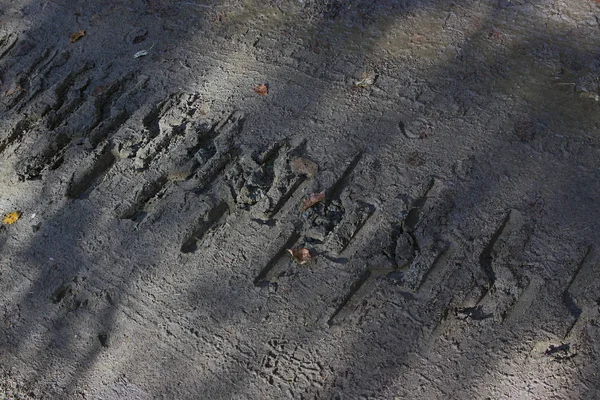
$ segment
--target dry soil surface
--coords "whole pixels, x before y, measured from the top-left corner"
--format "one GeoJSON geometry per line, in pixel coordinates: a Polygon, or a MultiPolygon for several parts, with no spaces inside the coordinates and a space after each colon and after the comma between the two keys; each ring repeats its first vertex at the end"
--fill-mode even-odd
{"type": "Polygon", "coordinates": [[[0,215],[21,212],[19,220],[0,223],[0,399],[599,399],[600,355],[600,2],[592,0],[488,0],[474,1],[378,0],[189,0],[0,0],[0,215]]]}

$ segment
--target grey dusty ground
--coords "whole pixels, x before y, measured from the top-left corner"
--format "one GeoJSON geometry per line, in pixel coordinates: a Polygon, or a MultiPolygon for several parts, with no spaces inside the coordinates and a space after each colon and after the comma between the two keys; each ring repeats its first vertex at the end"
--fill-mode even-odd
{"type": "Polygon", "coordinates": [[[592,0],[373,1],[361,0],[190,0],[0,0],[0,218],[21,211],[18,222],[0,224],[0,399],[598,399],[600,362],[600,2],[592,0]],[[300,265],[287,251],[308,249],[312,260],[300,265]],[[306,199],[322,192],[324,199],[307,208],[306,199]]]}

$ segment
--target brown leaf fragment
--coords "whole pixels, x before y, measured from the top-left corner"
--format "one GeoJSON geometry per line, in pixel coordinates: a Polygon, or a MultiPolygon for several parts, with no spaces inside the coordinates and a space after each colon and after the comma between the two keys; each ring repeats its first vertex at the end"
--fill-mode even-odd
{"type": "Polygon", "coordinates": [[[74,33],[70,35],[70,43],[74,43],[77,41],[81,38],[85,36],[85,32],[84,30],[80,30],[80,31],[74,33]]]}
{"type": "Polygon", "coordinates": [[[260,95],[266,96],[268,93],[268,86],[265,84],[258,84],[260,85],[255,85],[253,88],[254,92],[260,95]]]}
{"type": "Polygon", "coordinates": [[[300,207],[300,211],[303,212],[305,211],[319,202],[325,199],[325,192],[321,192],[319,193],[312,193],[307,197],[302,200],[300,207]]]}
{"type": "Polygon", "coordinates": [[[310,178],[315,175],[318,171],[318,167],[316,163],[309,159],[298,157],[293,159],[290,163],[290,167],[292,171],[296,174],[301,175],[305,175],[310,178]]]}
{"type": "Polygon", "coordinates": [[[13,224],[18,221],[22,214],[21,212],[17,211],[10,213],[5,216],[2,221],[5,224],[9,224],[7,225],[13,224]]]}
{"type": "Polygon", "coordinates": [[[308,249],[304,248],[298,248],[294,249],[288,249],[288,251],[296,263],[300,264],[304,264],[310,261],[311,261],[312,257],[308,249]]]}

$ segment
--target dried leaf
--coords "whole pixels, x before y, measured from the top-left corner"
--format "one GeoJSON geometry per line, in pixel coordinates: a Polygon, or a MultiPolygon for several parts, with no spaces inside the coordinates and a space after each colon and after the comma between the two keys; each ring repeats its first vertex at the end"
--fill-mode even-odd
{"type": "Polygon", "coordinates": [[[301,175],[305,175],[311,177],[315,175],[318,171],[318,167],[316,163],[311,160],[301,157],[297,157],[290,162],[290,167],[295,174],[301,175]]]}
{"type": "Polygon", "coordinates": [[[295,249],[288,249],[288,251],[294,260],[295,261],[299,264],[304,264],[310,261],[311,261],[312,257],[308,249],[304,248],[299,248],[295,249]]]}
{"type": "Polygon", "coordinates": [[[22,214],[21,212],[17,211],[10,213],[3,218],[2,222],[5,224],[13,224],[18,221],[22,214]]]}
{"type": "Polygon", "coordinates": [[[305,211],[319,202],[325,199],[325,192],[322,192],[318,193],[313,193],[311,194],[307,197],[303,199],[300,207],[300,211],[303,212],[305,211]]]}
{"type": "Polygon", "coordinates": [[[148,51],[146,50],[141,50],[137,52],[136,52],[133,57],[136,58],[144,57],[144,56],[148,55],[148,51]]]}
{"type": "Polygon", "coordinates": [[[260,85],[255,85],[253,88],[254,92],[260,95],[266,96],[268,93],[268,86],[265,84],[258,84],[260,85]]]}
{"type": "Polygon", "coordinates": [[[77,41],[81,38],[85,36],[85,31],[83,30],[81,30],[70,35],[70,43],[73,43],[77,41]]]}
{"type": "Polygon", "coordinates": [[[377,76],[375,72],[364,72],[361,74],[361,78],[360,80],[355,82],[353,86],[360,88],[365,88],[370,86],[374,84],[377,78],[377,76]]]}

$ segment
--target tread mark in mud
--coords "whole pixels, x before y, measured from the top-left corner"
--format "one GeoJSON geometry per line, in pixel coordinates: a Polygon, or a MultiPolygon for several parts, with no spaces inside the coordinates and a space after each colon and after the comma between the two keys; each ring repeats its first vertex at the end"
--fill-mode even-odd
{"type": "Polygon", "coordinates": [[[591,248],[587,247],[584,254],[573,275],[568,283],[567,287],[563,293],[562,298],[565,305],[571,314],[577,319],[581,314],[581,309],[576,303],[572,295],[569,290],[579,275],[584,266],[585,265],[591,250],[591,248]]]}
{"type": "Polygon", "coordinates": [[[88,135],[88,139],[91,146],[95,148],[113,132],[117,131],[129,118],[129,114],[126,110],[121,110],[114,116],[102,121],[92,129],[88,135]]]}
{"type": "Polygon", "coordinates": [[[431,351],[436,351],[436,342],[445,335],[451,321],[456,320],[461,317],[468,318],[469,311],[477,313],[476,307],[470,307],[474,310],[469,310],[469,307],[455,307],[458,304],[465,303],[465,297],[472,297],[469,288],[478,290],[474,297],[479,297],[479,293],[480,289],[472,275],[470,275],[464,280],[460,280],[463,285],[464,291],[457,291],[455,287],[446,287],[446,292],[439,292],[431,303],[432,309],[429,311],[432,316],[432,320],[435,324],[426,336],[423,348],[423,355],[427,357],[431,351]]]}
{"type": "Polygon", "coordinates": [[[429,269],[425,272],[417,289],[417,293],[423,293],[429,296],[433,295],[434,287],[442,283],[445,275],[447,274],[450,268],[450,264],[448,260],[452,252],[452,247],[449,245],[442,250],[434,261],[429,269]]]}
{"type": "Polygon", "coordinates": [[[341,176],[330,188],[326,190],[326,199],[339,199],[340,194],[342,193],[345,188],[350,182],[350,178],[353,172],[360,162],[363,156],[363,152],[359,152],[352,160],[346,168],[341,176]]]}
{"type": "Polygon", "coordinates": [[[44,54],[34,62],[26,73],[20,74],[19,83],[24,90],[21,93],[9,106],[9,109],[17,105],[20,100],[24,100],[19,108],[20,111],[27,107],[42,93],[47,89],[47,83],[53,80],[49,78],[51,71],[66,64],[70,57],[70,52],[66,50],[60,52],[57,50],[52,51],[48,49],[44,54]]]}
{"type": "Polygon", "coordinates": [[[600,278],[600,258],[596,248],[592,246],[588,246],[585,251],[583,256],[574,273],[569,281],[565,290],[562,295],[562,301],[571,315],[574,319],[567,330],[565,336],[566,339],[572,332],[577,330],[576,326],[581,324],[586,318],[582,317],[590,310],[596,308],[598,302],[597,283],[600,278]]]}
{"type": "Polygon", "coordinates": [[[62,163],[64,159],[64,151],[70,142],[70,138],[66,131],[59,129],[51,132],[52,136],[48,141],[42,142],[39,148],[34,149],[21,160],[16,163],[15,167],[17,175],[20,180],[32,180],[39,179],[43,171],[47,169],[52,170],[58,168],[62,163]]]}
{"type": "Polygon", "coordinates": [[[309,179],[309,174],[294,170],[290,164],[296,155],[303,152],[302,148],[303,144],[292,146],[288,139],[271,144],[264,152],[247,157],[242,156],[233,168],[229,170],[226,177],[232,196],[239,207],[248,210],[252,207],[257,206],[253,211],[272,221],[283,209],[289,210],[294,207],[289,204],[297,204],[299,200],[299,193],[309,179]]]}
{"type": "Polygon", "coordinates": [[[356,294],[370,278],[372,274],[370,270],[367,270],[363,272],[356,282],[352,285],[350,289],[340,304],[333,313],[327,322],[330,327],[335,323],[335,319],[348,304],[356,294]]]}
{"type": "Polygon", "coordinates": [[[423,208],[427,202],[428,196],[435,183],[435,179],[431,178],[427,183],[425,188],[422,193],[412,204],[407,214],[400,222],[399,227],[392,231],[392,242],[391,257],[400,270],[407,266],[414,260],[415,254],[418,254],[420,250],[414,236],[414,232],[422,217],[423,208]],[[409,251],[410,255],[400,254],[399,250],[409,251]],[[404,246],[397,245],[401,239],[404,246]]]}
{"type": "Polygon", "coordinates": [[[259,165],[266,165],[275,161],[279,156],[282,149],[285,145],[287,141],[280,141],[271,144],[258,158],[259,165]]]}
{"type": "Polygon", "coordinates": [[[119,219],[127,219],[136,220],[140,215],[143,212],[145,204],[158,194],[165,186],[168,182],[166,175],[161,175],[156,178],[148,181],[144,184],[142,188],[135,196],[135,200],[131,203],[122,205],[119,211],[119,219]]]}
{"type": "MultiPolygon", "coordinates": [[[[487,313],[491,313],[498,321],[503,323],[512,312],[514,307],[519,306],[519,301],[534,278],[527,275],[518,263],[519,256],[523,251],[530,238],[531,227],[524,216],[517,209],[512,209],[504,219],[490,241],[480,255],[480,262],[488,280],[488,284],[484,286],[479,286],[481,290],[480,296],[475,305],[479,307],[487,313]]],[[[535,285],[530,287],[531,291],[535,289],[535,285]]]]}
{"type": "Polygon", "coordinates": [[[505,217],[482,252],[479,258],[480,265],[483,271],[488,278],[490,287],[494,285],[496,278],[494,271],[492,267],[493,258],[493,254],[494,248],[498,240],[503,233],[505,228],[509,222],[511,213],[509,212],[505,217]]]}
{"type": "MultiPolygon", "coordinates": [[[[43,62],[47,59],[46,65],[51,62],[58,53],[57,50],[46,49],[42,55],[36,58],[26,71],[18,73],[17,83],[23,90],[16,96],[7,103],[7,109],[12,109],[24,98],[30,93],[30,77],[39,75],[40,70],[44,67],[43,62]],[[36,73],[36,67],[38,70],[36,73]]],[[[30,103],[31,101],[40,91],[38,90],[32,95],[30,94],[28,101],[24,102],[26,104],[30,103]]]]}
{"type": "Polygon", "coordinates": [[[85,168],[74,173],[68,185],[66,192],[66,196],[73,199],[79,198],[83,195],[90,192],[104,174],[114,165],[116,158],[111,150],[110,145],[106,145],[101,151],[92,154],[85,168]]]}
{"type": "Polygon", "coordinates": [[[268,218],[272,219],[276,216],[285,205],[306,180],[306,176],[299,176],[295,178],[293,183],[287,191],[281,197],[268,215],[268,218]]]}
{"type": "Polygon", "coordinates": [[[346,250],[376,211],[376,207],[371,204],[358,201],[358,206],[354,212],[343,220],[336,230],[335,234],[329,242],[329,246],[338,256],[346,250]]]}
{"type": "Polygon", "coordinates": [[[142,118],[142,124],[147,132],[147,136],[148,142],[141,148],[137,152],[135,160],[136,162],[136,169],[140,171],[147,169],[149,165],[153,160],[163,149],[167,148],[175,136],[179,135],[185,131],[185,127],[189,121],[184,116],[180,116],[179,120],[180,124],[165,126],[161,126],[161,120],[165,119],[168,113],[179,105],[183,95],[182,93],[171,94],[167,99],[166,99],[153,106],[151,110],[142,118]]]}
{"type": "Polygon", "coordinates": [[[269,202],[262,203],[262,212],[267,219],[272,219],[279,214],[296,195],[308,178],[304,175],[292,171],[289,165],[290,158],[293,152],[298,150],[298,146],[291,150],[289,140],[284,140],[271,144],[262,154],[252,157],[252,161],[242,160],[243,164],[237,166],[237,170],[230,176],[230,185],[233,196],[243,209],[258,204],[263,198],[269,202]]]}
{"type": "MultiPolygon", "coordinates": [[[[423,211],[432,195],[437,180],[433,177],[428,180],[422,193],[412,204],[404,218],[400,222],[398,227],[392,231],[392,246],[389,256],[396,268],[385,277],[396,284],[404,287],[412,292],[417,292],[432,268],[436,268],[436,263],[444,258],[444,254],[448,248],[448,244],[440,236],[440,232],[436,231],[435,223],[431,222],[421,229],[420,225],[425,215],[423,211]],[[424,238],[429,244],[422,248],[424,238]]],[[[443,204],[430,210],[433,215],[437,212],[446,212],[443,204]]]]}
{"type": "MultiPolygon", "coordinates": [[[[49,64],[58,53],[58,50],[51,51],[50,49],[46,49],[42,55],[36,58],[26,71],[18,72],[15,78],[15,84],[19,86],[21,89],[18,94],[9,99],[1,98],[5,102],[5,109],[10,110],[16,106],[23,99],[29,94],[29,101],[23,102],[27,106],[35,96],[40,93],[40,90],[35,90],[35,94],[31,95],[31,83],[32,77],[38,77],[44,65],[40,66],[46,59],[49,64]]],[[[41,76],[46,77],[46,76],[43,72],[41,76]]],[[[41,79],[37,79],[38,83],[41,79]]],[[[4,51],[3,55],[7,53],[4,51]]]]}
{"type": "Polygon", "coordinates": [[[421,220],[423,208],[427,202],[428,196],[433,187],[435,183],[435,179],[431,178],[428,182],[424,191],[422,195],[416,200],[414,202],[409,211],[407,215],[404,219],[402,223],[404,231],[411,233],[415,230],[421,220]]]}
{"type": "MultiPolygon", "coordinates": [[[[136,170],[146,170],[156,157],[170,149],[169,148],[178,137],[195,134],[189,130],[194,128],[201,136],[197,138],[197,143],[189,148],[187,154],[195,156],[197,152],[204,148],[209,147],[212,153],[228,153],[224,148],[218,148],[222,141],[226,147],[230,147],[233,136],[241,131],[244,120],[242,113],[238,112],[231,113],[208,129],[204,125],[200,126],[195,125],[189,117],[193,112],[180,110],[181,107],[187,107],[183,93],[173,95],[153,108],[143,119],[143,124],[148,132],[148,141],[142,148],[138,150],[135,159],[136,170]]],[[[197,161],[192,169],[192,174],[201,164],[197,161]]]]}
{"type": "Polygon", "coordinates": [[[193,179],[198,182],[198,186],[194,190],[194,194],[200,194],[210,187],[215,180],[235,161],[237,154],[231,154],[221,154],[212,158],[201,168],[195,174],[193,179]]]}
{"type": "Polygon", "coordinates": [[[353,173],[363,157],[363,152],[356,154],[338,178],[325,192],[325,199],[302,212],[302,216],[308,228],[306,235],[308,240],[318,244],[322,244],[334,255],[338,255],[348,249],[350,244],[358,234],[365,226],[376,210],[375,206],[364,201],[356,200],[342,199],[344,191],[351,183],[353,173]],[[348,200],[353,204],[348,204],[348,200]]]}
{"type": "Polygon", "coordinates": [[[63,163],[65,149],[73,138],[73,132],[68,128],[60,126],[83,105],[84,101],[83,93],[89,84],[89,77],[77,84],[78,79],[85,76],[91,67],[86,63],[80,68],[70,73],[59,83],[48,90],[52,105],[42,101],[42,108],[39,112],[38,118],[45,121],[43,127],[33,131],[39,138],[34,148],[27,154],[27,158],[18,162],[17,173],[20,179],[27,180],[38,178],[44,169],[55,169],[63,163]],[[74,96],[69,100],[72,89],[74,96]]]}
{"type": "Polygon", "coordinates": [[[157,104],[144,116],[142,120],[142,124],[149,133],[149,137],[152,139],[156,137],[160,134],[160,128],[159,124],[160,118],[167,110],[165,110],[165,106],[172,100],[172,96],[162,101],[157,104]]]}
{"type": "Polygon", "coordinates": [[[534,277],[523,291],[511,309],[503,319],[502,323],[508,325],[513,325],[519,323],[521,319],[529,314],[533,303],[541,287],[543,286],[544,282],[541,278],[534,277]]]}
{"type": "Polygon", "coordinates": [[[143,118],[151,118],[157,126],[158,134],[146,147],[147,151],[142,154],[138,153],[134,166],[138,165],[138,170],[150,169],[150,177],[158,170],[161,175],[159,187],[149,181],[149,185],[158,189],[147,193],[142,197],[135,199],[131,207],[126,205],[126,218],[139,222],[148,214],[159,216],[164,205],[155,202],[158,196],[168,196],[171,191],[180,189],[178,185],[166,185],[173,181],[184,181],[182,189],[199,195],[209,188],[238,157],[238,151],[234,146],[234,137],[242,130],[244,118],[240,112],[231,113],[217,123],[211,126],[205,123],[188,125],[190,112],[180,112],[179,107],[187,107],[182,95],[176,95],[155,107],[143,118]],[[166,163],[160,166],[154,165],[156,160],[161,154],[167,154],[166,163]],[[150,211],[150,205],[155,205],[159,210],[150,211]],[[167,123],[162,123],[161,118],[167,118],[167,123]],[[165,117],[174,114],[173,118],[165,117]]]}
{"type": "MultiPolygon", "coordinates": [[[[108,87],[105,92],[93,99],[89,100],[94,107],[93,116],[85,116],[74,122],[72,117],[80,110],[87,111],[82,105],[86,102],[77,100],[65,110],[61,107],[69,89],[73,84],[79,75],[84,74],[90,67],[85,66],[76,73],[70,74],[60,85],[64,90],[55,89],[57,97],[51,109],[56,111],[52,114],[55,120],[49,122],[51,136],[47,137],[39,149],[35,150],[33,155],[29,155],[17,164],[17,173],[20,179],[26,180],[37,179],[45,169],[55,169],[62,164],[66,152],[71,142],[78,137],[85,137],[94,132],[96,136],[96,144],[100,142],[103,135],[107,135],[111,131],[100,132],[94,130],[107,120],[106,128],[114,128],[126,117],[122,116],[118,121],[111,121],[111,113],[112,101],[121,91],[132,78],[133,73],[108,87]],[[53,125],[57,129],[51,129],[53,125]]],[[[79,99],[83,98],[82,92],[85,88],[77,88],[79,99]]]]}
{"type": "Polygon", "coordinates": [[[242,114],[238,113],[232,113],[213,128],[209,133],[207,137],[200,142],[197,152],[208,146],[215,147],[215,154],[210,157],[204,164],[196,163],[191,171],[192,177],[188,180],[196,183],[193,193],[200,194],[206,190],[234,163],[238,156],[239,150],[233,147],[233,138],[240,133],[243,128],[244,119],[242,114]],[[219,143],[220,140],[225,143],[219,143]]]}
{"type": "Polygon", "coordinates": [[[10,131],[9,135],[7,137],[0,141],[0,154],[4,152],[4,150],[15,142],[20,140],[27,131],[31,128],[34,123],[30,118],[24,118],[17,123],[10,131]]]}
{"type": "Polygon", "coordinates": [[[2,59],[15,45],[17,43],[18,37],[16,34],[9,34],[0,38],[0,59],[2,59]]]}
{"type": "Polygon", "coordinates": [[[293,248],[300,239],[300,234],[294,230],[290,236],[273,257],[269,260],[265,266],[260,272],[254,281],[254,286],[262,286],[267,283],[269,283],[273,276],[276,271],[275,267],[276,267],[279,261],[287,254],[288,250],[293,248]]]}
{"type": "Polygon", "coordinates": [[[198,184],[194,191],[196,193],[201,193],[217,179],[237,157],[239,152],[234,146],[234,137],[240,133],[243,128],[244,118],[241,113],[232,113],[201,135],[197,144],[188,150],[188,154],[193,155],[194,157],[193,165],[189,168],[189,172],[185,178],[192,180],[198,184]]]}
{"type": "Polygon", "coordinates": [[[73,99],[65,106],[66,101],[67,102],[70,89],[74,86],[78,78],[82,76],[93,67],[86,63],[76,71],[71,72],[58,84],[54,90],[55,98],[55,102],[51,107],[51,111],[54,111],[53,115],[49,116],[47,124],[48,129],[52,130],[62,124],[67,117],[69,115],[75,112],[84,102],[83,93],[89,84],[89,79],[77,88],[78,94],[77,98],[73,99]]]}
{"type": "MultiPolygon", "coordinates": [[[[366,269],[354,283],[350,288],[340,304],[335,310],[327,322],[329,327],[338,324],[347,319],[354,313],[357,311],[365,299],[371,295],[376,288],[380,279],[390,273],[392,269],[388,268],[367,267],[366,269]]],[[[405,293],[406,296],[412,297],[409,293],[405,293]]]]}
{"type": "Polygon", "coordinates": [[[128,86],[134,79],[136,75],[134,72],[130,72],[122,78],[109,84],[101,93],[97,94],[94,100],[94,109],[95,113],[94,117],[94,121],[91,127],[86,134],[86,135],[91,132],[105,120],[109,120],[111,116],[112,104],[116,99],[120,98],[123,93],[128,86]]]}
{"type": "Polygon", "coordinates": [[[229,206],[226,202],[222,201],[215,207],[208,212],[197,225],[192,232],[189,238],[181,245],[181,253],[189,253],[194,252],[198,249],[198,245],[209,232],[213,231],[223,224],[229,215],[229,206]]]}

